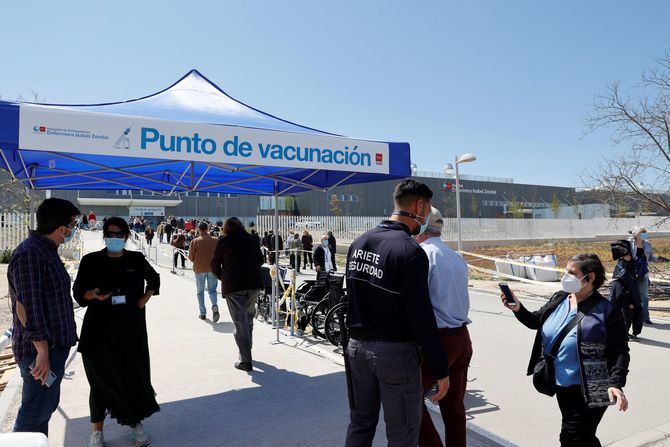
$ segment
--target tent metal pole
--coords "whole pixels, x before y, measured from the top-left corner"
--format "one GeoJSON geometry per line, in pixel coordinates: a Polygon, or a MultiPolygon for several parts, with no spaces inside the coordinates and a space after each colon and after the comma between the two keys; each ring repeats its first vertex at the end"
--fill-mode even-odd
{"type": "Polygon", "coordinates": [[[34,167],[31,168],[30,174],[20,151],[17,151],[18,156],[20,161],[21,161],[25,175],[29,177],[28,180],[31,189],[34,189],[35,187],[31,178],[34,177],[34,167]]]}
{"type": "Polygon", "coordinates": [[[335,184],[327,188],[329,192],[332,189],[339,186],[353,177],[359,173],[352,173],[341,180],[335,184]]]}
{"type": "Polygon", "coordinates": [[[10,174],[12,178],[12,180],[16,181],[17,179],[6,157],[3,149],[0,149],[0,154],[4,162],[7,167],[7,169],[10,174]]]}
{"type": "Polygon", "coordinates": [[[278,183],[276,177],[274,180],[274,209],[273,230],[275,235],[274,256],[276,275],[273,288],[273,301],[274,317],[273,321],[276,329],[276,341],[279,342],[279,318],[277,306],[277,301],[280,283],[279,256],[279,242],[278,219],[278,183]]]}
{"type": "MultiPolygon", "coordinates": [[[[60,153],[48,152],[58,156],[66,159],[76,161],[85,164],[105,169],[105,172],[115,172],[123,175],[142,179],[146,180],[167,186],[173,186],[172,184],[148,177],[144,175],[126,171],[124,167],[118,168],[110,168],[102,164],[86,160],[60,153]]],[[[189,168],[188,167],[184,174],[187,172],[189,168]]],[[[75,172],[73,175],[77,175],[75,172]]]]}
{"type": "Polygon", "coordinates": [[[211,168],[211,166],[207,166],[205,170],[196,183],[193,187],[193,190],[196,190],[199,186],[202,181],[211,168]]]}
{"type": "Polygon", "coordinates": [[[190,166],[187,166],[187,167],[181,175],[174,186],[173,187],[169,194],[169,195],[173,194],[176,188],[181,184],[184,186],[182,182],[183,177],[187,174],[190,168],[190,166]]]}
{"type": "MultiPolygon", "coordinates": [[[[303,182],[310,178],[316,174],[320,172],[320,170],[316,170],[300,180],[300,182],[303,182]]],[[[299,186],[296,184],[294,184],[281,192],[284,194],[286,193],[297,186],[299,186]]]]}
{"type": "MultiPolygon", "coordinates": [[[[29,222],[28,226],[29,230],[34,230],[36,225],[36,219],[33,219],[34,200],[32,192],[32,189],[34,189],[34,183],[30,182],[31,187],[30,188],[26,186],[26,193],[28,196],[28,218],[29,222]]],[[[30,170],[31,172],[26,171],[26,175],[33,176],[35,175],[35,170],[36,170],[35,166],[31,166],[30,170]]],[[[23,160],[21,156],[21,160],[23,164],[23,160]]],[[[25,163],[24,168],[25,170],[25,163]]]]}
{"type": "Polygon", "coordinates": [[[30,188],[26,187],[25,186],[25,191],[28,197],[28,230],[33,230],[33,221],[32,217],[33,209],[33,200],[31,192],[32,192],[30,188]]]}

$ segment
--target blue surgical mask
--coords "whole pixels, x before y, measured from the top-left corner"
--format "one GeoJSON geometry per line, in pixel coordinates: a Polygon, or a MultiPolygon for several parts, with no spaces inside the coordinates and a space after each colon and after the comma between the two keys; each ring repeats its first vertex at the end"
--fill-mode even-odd
{"type": "Polygon", "coordinates": [[[641,232],[640,237],[642,240],[647,240],[649,237],[648,233],[642,233],[641,232]]]}
{"type": "Polygon", "coordinates": [[[420,224],[420,226],[417,235],[421,234],[425,232],[428,226],[429,222],[430,212],[428,215],[424,216],[418,216],[416,217],[421,217],[425,223],[421,223],[418,219],[415,218],[415,221],[420,224]]]}
{"type": "Polygon", "coordinates": [[[324,240],[323,239],[322,244],[324,247],[328,247],[329,243],[328,244],[328,240],[324,240]]]}
{"type": "Polygon", "coordinates": [[[118,253],[122,251],[125,245],[125,239],[119,238],[105,238],[105,244],[108,251],[112,253],[118,253]]]}
{"type": "Polygon", "coordinates": [[[63,236],[64,240],[63,244],[64,243],[65,244],[71,241],[73,238],[75,234],[76,230],[76,228],[70,228],[70,235],[66,237],[67,236],[63,236]]]}

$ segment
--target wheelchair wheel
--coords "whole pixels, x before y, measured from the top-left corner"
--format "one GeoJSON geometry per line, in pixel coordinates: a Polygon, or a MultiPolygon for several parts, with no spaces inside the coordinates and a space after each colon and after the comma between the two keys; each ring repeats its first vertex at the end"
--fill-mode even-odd
{"type": "Polygon", "coordinates": [[[346,321],[346,303],[340,303],[330,309],[326,317],[324,325],[325,326],[324,330],[327,338],[334,346],[341,346],[341,328],[343,328],[346,321]]]}
{"type": "Polygon", "coordinates": [[[264,321],[268,322],[270,314],[270,302],[269,297],[264,293],[260,293],[256,300],[255,307],[255,317],[264,321]]]}
{"type": "Polygon", "coordinates": [[[310,315],[310,323],[312,327],[312,335],[316,338],[326,338],[324,328],[326,316],[330,307],[330,302],[327,296],[314,306],[310,315]]]}

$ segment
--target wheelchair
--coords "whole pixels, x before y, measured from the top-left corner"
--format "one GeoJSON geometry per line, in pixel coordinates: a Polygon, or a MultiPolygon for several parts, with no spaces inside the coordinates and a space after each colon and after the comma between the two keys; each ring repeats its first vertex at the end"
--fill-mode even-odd
{"type": "Polygon", "coordinates": [[[344,274],[339,274],[335,272],[331,272],[327,273],[323,272],[325,279],[325,293],[320,301],[314,305],[309,315],[310,323],[312,327],[312,335],[316,338],[327,338],[325,330],[326,328],[326,317],[329,311],[335,306],[340,303],[346,294],[346,290],[343,288],[344,282],[344,274]]]}

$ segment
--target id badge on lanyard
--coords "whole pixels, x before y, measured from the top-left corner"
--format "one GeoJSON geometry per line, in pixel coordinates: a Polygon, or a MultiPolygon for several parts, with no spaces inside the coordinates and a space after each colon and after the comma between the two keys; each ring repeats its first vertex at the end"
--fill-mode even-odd
{"type": "Polygon", "coordinates": [[[112,299],[112,305],[117,305],[126,304],[126,296],[124,295],[115,295],[111,297],[112,299]]]}

